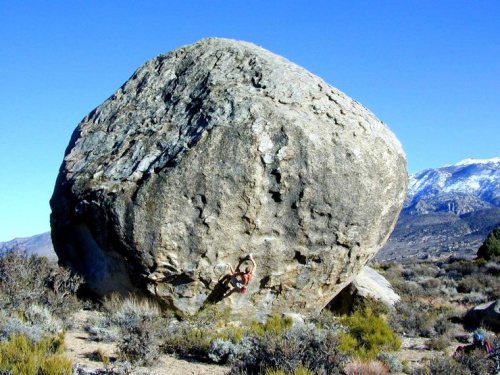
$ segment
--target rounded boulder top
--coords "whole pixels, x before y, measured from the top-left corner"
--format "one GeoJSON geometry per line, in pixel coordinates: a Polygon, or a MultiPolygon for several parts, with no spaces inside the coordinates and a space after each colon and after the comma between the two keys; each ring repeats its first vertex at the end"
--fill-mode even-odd
{"type": "Polygon", "coordinates": [[[400,143],[388,128],[363,106],[304,69],[254,44],[224,39],[209,38],[152,59],[138,69],[119,90],[82,120],[70,140],[51,201],[51,220],[53,243],[61,263],[84,275],[90,288],[102,295],[114,292],[142,291],[185,313],[194,313],[209,302],[232,306],[233,312],[262,313],[295,311],[305,314],[318,312],[349,282],[385,243],[397,220],[407,189],[406,159],[400,143]],[[248,254],[253,254],[255,269],[242,294],[232,283],[223,282],[231,272],[229,266],[247,268],[248,254]]]}

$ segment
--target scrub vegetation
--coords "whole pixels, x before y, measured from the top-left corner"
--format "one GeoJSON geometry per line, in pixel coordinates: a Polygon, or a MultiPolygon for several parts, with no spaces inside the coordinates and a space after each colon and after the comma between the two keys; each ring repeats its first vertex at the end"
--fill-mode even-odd
{"type": "MultiPolygon", "coordinates": [[[[499,365],[498,354],[488,354],[480,350],[454,354],[457,346],[466,344],[474,327],[464,326],[462,318],[468,309],[478,304],[498,298],[500,290],[498,262],[492,261],[494,254],[476,259],[450,259],[446,261],[405,264],[384,263],[374,265],[392,284],[402,299],[392,309],[373,299],[355,299],[351,314],[337,316],[328,310],[306,321],[276,314],[260,320],[251,317],[246,321],[236,321],[230,309],[209,305],[194,316],[184,316],[163,308],[148,299],[135,296],[113,296],[93,304],[78,297],[81,279],[68,270],[51,263],[44,258],[12,251],[0,255],[0,373],[17,374],[91,374],[70,359],[64,351],[65,334],[73,329],[73,315],[85,308],[89,315],[83,326],[90,341],[110,346],[113,350],[94,349],[87,354],[101,369],[100,374],[130,374],[155,365],[162,356],[168,355],[224,366],[228,374],[306,375],[315,374],[382,374],[397,373],[420,374],[489,374],[499,365]],[[408,357],[408,342],[423,342],[419,350],[425,354],[415,360],[408,357]]],[[[483,326],[490,341],[498,347],[496,337],[483,326]]]]}

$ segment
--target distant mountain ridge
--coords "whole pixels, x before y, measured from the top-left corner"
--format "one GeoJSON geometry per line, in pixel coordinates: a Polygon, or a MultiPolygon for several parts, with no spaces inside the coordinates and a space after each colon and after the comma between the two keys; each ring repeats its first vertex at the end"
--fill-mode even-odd
{"type": "Polygon", "coordinates": [[[24,238],[16,238],[12,240],[4,242],[0,242],[0,253],[14,249],[18,249],[22,251],[25,251],[29,254],[34,254],[42,256],[46,256],[50,258],[57,258],[52,245],[51,236],[50,232],[44,233],[24,238]]]}
{"type": "Polygon", "coordinates": [[[453,165],[435,169],[428,169],[410,176],[408,196],[404,206],[405,213],[413,214],[422,214],[432,212],[452,212],[459,215],[478,210],[500,207],[500,158],[482,160],[468,159],[453,165]]]}
{"type": "Polygon", "coordinates": [[[451,254],[462,256],[472,256],[490,231],[500,225],[500,157],[489,159],[467,159],[456,164],[434,169],[428,169],[410,176],[408,195],[396,227],[388,243],[377,255],[377,259],[393,260],[447,256],[451,254]]]}

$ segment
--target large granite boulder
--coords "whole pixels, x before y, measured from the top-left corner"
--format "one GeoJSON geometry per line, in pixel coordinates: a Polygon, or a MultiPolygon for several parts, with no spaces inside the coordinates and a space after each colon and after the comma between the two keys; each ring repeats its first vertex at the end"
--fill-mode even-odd
{"type": "Polygon", "coordinates": [[[302,68],[253,44],[223,39],[206,39],[148,61],[112,96],[81,121],[70,140],[51,201],[51,221],[53,242],[61,263],[85,275],[90,287],[99,294],[144,290],[185,313],[194,313],[209,301],[231,305],[235,312],[255,313],[297,311],[307,314],[319,311],[353,278],[386,241],[394,226],[406,194],[407,181],[406,162],[400,143],[387,127],[363,106],[302,68]],[[219,294],[219,279],[228,272],[227,264],[235,264],[251,252],[257,263],[256,276],[245,294],[235,293],[225,298],[219,294]]]}

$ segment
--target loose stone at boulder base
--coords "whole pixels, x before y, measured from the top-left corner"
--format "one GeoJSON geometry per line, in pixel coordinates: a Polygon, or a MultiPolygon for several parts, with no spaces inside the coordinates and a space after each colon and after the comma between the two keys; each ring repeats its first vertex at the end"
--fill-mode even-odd
{"type": "Polygon", "coordinates": [[[225,39],[209,38],[155,58],[140,67],[119,90],[82,120],[71,137],[51,200],[51,222],[54,247],[61,263],[84,275],[90,288],[102,295],[114,292],[143,291],[186,313],[194,313],[208,303],[228,305],[237,313],[299,312],[306,315],[318,312],[353,278],[386,241],[394,226],[406,194],[407,181],[406,160],[401,145],[389,129],[363,106],[302,68],[253,44],[225,39]],[[226,294],[219,281],[230,272],[228,264],[235,265],[252,253],[257,267],[245,293],[226,294]]]}

